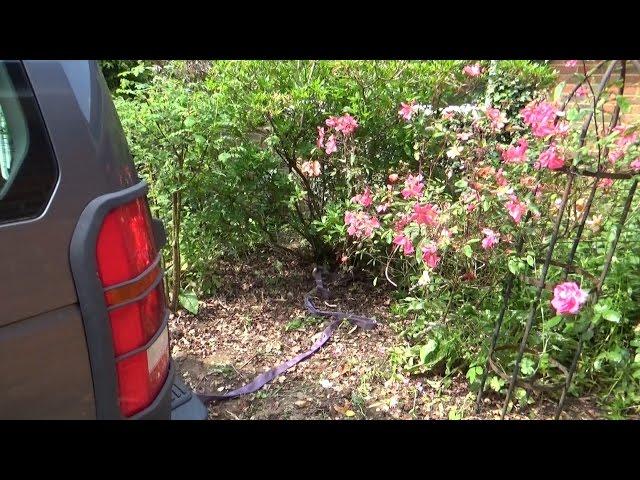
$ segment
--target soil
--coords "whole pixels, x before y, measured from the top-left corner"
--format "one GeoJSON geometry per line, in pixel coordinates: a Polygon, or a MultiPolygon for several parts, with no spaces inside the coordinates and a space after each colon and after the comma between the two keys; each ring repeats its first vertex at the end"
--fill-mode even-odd
{"type": "MultiPolygon", "coordinates": [[[[329,342],[312,357],[293,367],[257,392],[224,402],[214,402],[208,406],[210,419],[496,419],[500,416],[503,397],[489,392],[481,412],[475,415],[475,393],[470,391],[463,371],[445,378],[438,375],[395,379],[390,373],[389,352],[402,342],[393,328],[393,323],[404,321],[389,314],[390,292],[379,285],[375,288],[370,281],[354,279],[339,287],[331,288],[332,298],[324,305],[316,299],[316,305],[375,317],[379,324],[377,328],[366,332],[344,321],[329,342]]],[[[223,285],[215,297],[201,302],[199,312],[195,316],[183,311],[171,316],[170,325],[172,354],[183,380],[196,392],[223,393],[247,383],[257,375],[309,348],[330,320],[308,316],[303,304],[304,295],[314,286],[311,266],[294,259],[284,259],[257,253],[254,258],[240,262],[223,263],[221,267],[223,285]]],[[[507,416],[511,419],[533,419],[552,418],[555,402],[543,397],[523,408],[516,406],[507,416]]],[[[562,418],[573,419],[602,418],[592,398],[569,398],[562,418]]]]}

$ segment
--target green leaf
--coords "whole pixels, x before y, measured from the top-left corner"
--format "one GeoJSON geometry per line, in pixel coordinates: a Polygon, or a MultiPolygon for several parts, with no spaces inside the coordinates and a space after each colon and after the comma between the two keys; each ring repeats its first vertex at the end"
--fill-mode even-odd
{"type": "Polygon", "coordinates": [[[557,315],[544,322],[545,329],[546,328],[552,328],[557,325],[562,321],[562,316],[558,315],[557,315]]]}
{"type": "Polygon", "coordinates": [[[463,253],[469,258],[471,258],[473,254],[472,247],[468,244],[466,244],[463,248],[463,253]]]}
{"type": "Polygon", "coordinates": [[[616,98],[617,103],[620,108],[621,112],[624,113],[628,112],[630,108],[630,103],[628,99],[621,95],[617,95],[616,98]]]}
{"type": "Polygon", "coordinates": [[[195,293],[191,292],[185,292],[179,294],[179,301],[182,306],[187,310],[194,315],[198,313],[199,306],[199,302],[197,297],[195,293]]]}
{"type": "Polygon", "coordinates": [[[471,366],[468,371],[466,375],[469,380],[469,382],[473,384],[479,376],[483,374],[483,368],[480,366],[471,366]]]}
{"type": "Polygon", "coordinates": [[[533,267],[535,263],[534,257],[531,255],[527,255],[526,260],[527,264],[531,267],[533,267]]]}
{"type": "Polygon", "coordinates": [[[508,261],[508,268],[511,273],[515,275],[517,275],[521,270],[522,264],[517,258],[513,257],[511,257],[508,261]]]}
{"type": "Polygon", "coordinates": [[[499,392],[501,389],[505,384],[504,380],[503,380],[498,377],[494,376],[492,376],[490,380],[489,385],[491,389],[497,392],[499,392]]]}
{"type": "Polygon", "coordinates": [[[602,315],[604,319],[614,323],[619,323],[621,319],[621,315],[617,312],[612,310],[608,310],[602,315]]]}
{"type": "Polygon", "coordinates": [[[187,117],[184,121],[184,126],[187,128],[191,128],[195,123],[195,119],[192,117],[187,117]]]}
{"type": "Polygon", "coordinates": [[[429,339],[429,341],[424,345],[420,348],[420,352],[419,354],[421,363],[425,363],[426,357],[436,349],[437,345],[436,341],[433,339],[429,339]]]}
{"type": "Polygon", "coordinates": [[[529,376],[533,374],[535,370],[535,363],[532,359],[527,357],[523,357],[520,365],[520,369],[523,376],[529,376]]]}
{"type": "Polygon", "coordinates": [[[464,417],[463,416],[462,412],[458,411],[456,407],[454,406],[449,410],[448,415],[448,419],[451,420],[460,420],[464,417]]]}
{"type": "Polygon", "coordinates": [[[553,97],[553,102],[558,104],[561,98],[562,92],[565,86],[566,82],[562,82],[558,84],[554,90],[553,97]]]}

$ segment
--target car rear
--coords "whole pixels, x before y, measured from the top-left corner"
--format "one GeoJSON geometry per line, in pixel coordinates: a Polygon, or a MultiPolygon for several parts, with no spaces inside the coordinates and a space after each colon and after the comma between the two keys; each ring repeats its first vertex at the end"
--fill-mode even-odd
{"type": "Polygon", "coordinates": [[[0,298],[6,306],[4,318],[0,322],[0,418],[68,418],[135,419],[206,418],[206,409],[176,377],[169,351],[168,316],[160,258],[165,239],[163,226],[151,216],[146,197],[147,185],[138,178],[109,91],[95,61],[5,61],[0,66],[0,104],[6,111],[0,118],[7,121],[0,137],[0,155],[4,141],[8,153],[0,158],[15,177],[0,199],[0,270],[4,272],[0,298]]]}

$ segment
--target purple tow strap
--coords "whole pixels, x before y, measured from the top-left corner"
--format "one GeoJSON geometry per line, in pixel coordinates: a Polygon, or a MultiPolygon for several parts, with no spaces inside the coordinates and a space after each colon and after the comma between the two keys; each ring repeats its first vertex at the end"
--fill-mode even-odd
{"type": "Polygon", "coordinates": [[[316,287],[305,295],[304,302],[306,309],[310,314],[318,316],[325,316],[333,319],[323,332],[320,338],[312,345],[310,349],[263,373],[254,378],[251,382],[241,387],[221,395],[209,394],[198,394],[199,399],[205,403],[228,400],[247,394],[255,392],[295,365],[307,359],[319,350],[332,336],[339,325],[345,320],[365,330],[374,329],[377,325],[376,319],[358,315],[336,311],[320,310],[315,307],[310,298],[314,291],[318,293],[324,298],[328,298],[330,291],[323,285],[321,273],[318,269],[314,269],[313,275],[316,282],[316,287]]]}

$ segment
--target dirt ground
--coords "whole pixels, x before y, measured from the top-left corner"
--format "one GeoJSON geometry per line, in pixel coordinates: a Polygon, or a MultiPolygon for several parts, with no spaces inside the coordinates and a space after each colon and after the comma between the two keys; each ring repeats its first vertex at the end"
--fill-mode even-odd
{"type": "MultiPolygon", "coordinates": [[[[395,320],[389,313],[390,297],[381,286],[374,288],[370,282],[354,281],[332,291],[333,297],[324,308],[334,308],[375,317],[380,326],[367,332],[344,322],[325,346],[313,356],[292,368],[256,393],[209,405],[209,419],[499,419],[503,398],[489,394],[479,415],[474,412],[475,393],[470,392],[462,372],[446,379],[436,376],[391,380],[388,358],[389,350],[401,342],[389,324],[395,320]]],[[[310,266],[261,254],[255,260],[223,265],[223,287],[216,296],[203,302],[197,317],[182,311],[170,319],[172,354],[184,381],[196,392],[222,393],[239,387],[257,375],[309,348],[330,320],[311,317],[304,310],[303,297],[314,285],[310,266]]],[[[555,404],[551,400],[543,398],[522,410],[513,410],[508,417],[514,419],[552,418],[555,404]]],[[[599,418],[599,414],[591,399],[570,399],[562,418],[575,419],[599,418]]]]}

